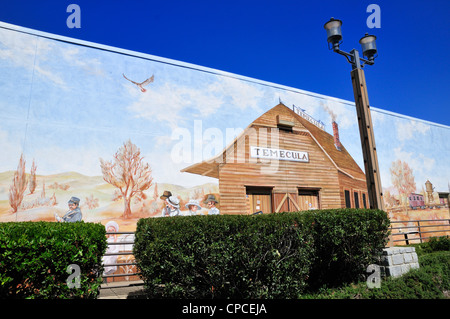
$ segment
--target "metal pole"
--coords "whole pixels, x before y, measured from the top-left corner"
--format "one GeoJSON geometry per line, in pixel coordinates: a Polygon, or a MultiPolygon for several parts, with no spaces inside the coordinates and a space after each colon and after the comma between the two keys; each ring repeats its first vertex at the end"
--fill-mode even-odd
{"type": "Polygon", "coordinates": [[[373,131],[370,109],[364,72],[359,66],[359,57],[356,50],[353,50],[354,58],[352,62],[353,68],[351,75],[357,113],[364,162],[367,187],[368,191],[369,203],[371,209],[379,209],[384,210],[383,197],[379,170],[374,136],[373,131]]]}

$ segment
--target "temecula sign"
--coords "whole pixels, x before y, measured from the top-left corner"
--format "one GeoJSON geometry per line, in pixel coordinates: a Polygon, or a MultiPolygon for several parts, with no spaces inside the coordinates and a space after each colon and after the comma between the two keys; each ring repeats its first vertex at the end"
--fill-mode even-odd
{"type": "Polygon", "coordinates": [[[309,157],[307,152],[296,151],[292,150],[277,149],[267,148],[261,147],[251,146],[251,150],[250,154],[252,158],[272,159],[275,160],[283,160],[303,162],[309,162],[309,157]]]}

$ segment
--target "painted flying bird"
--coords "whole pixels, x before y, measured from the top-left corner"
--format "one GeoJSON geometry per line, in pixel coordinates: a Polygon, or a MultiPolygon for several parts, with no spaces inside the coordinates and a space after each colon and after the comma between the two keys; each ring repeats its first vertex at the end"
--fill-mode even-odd
{"type": "Polygon", "coordinates": [[[146,92],[146,89],[142,86],[145,86],[154,81],[154,75],[151,76],[151,77],[144,81],[140,83],[135,82],[129,79],[123,74],[123,77],[134,84],[138,86],[142,92],[146,92]]]}

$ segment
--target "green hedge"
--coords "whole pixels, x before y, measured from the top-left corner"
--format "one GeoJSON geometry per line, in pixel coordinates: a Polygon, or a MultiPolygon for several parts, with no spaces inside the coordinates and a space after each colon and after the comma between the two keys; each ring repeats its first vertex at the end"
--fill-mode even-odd
{"type": "Polygon", "coordinates": [[[357,209],[337,209],[335,210],[323,210],[305,214],[307,222],[313,223],[315,258],[311,273],[310,288],[314,289],[325,286],[332,287],[359,280],[366,275],[367,265],[379,263],[378,258],[388,242],[390,222],[386,212],[379,210],[357,209]]]}
{"type": "Polygon", "coordinates": [[[450,291],[450,251],[443,246],[439,247],[436,251],[428,251],[429,246],[428,243],[410,245],[416,248],[416,252],[418,252],[420,268],[411,270],[400,277],[390,277],[384,278],[381,282],[381,287],[374,289],[368,287],[366,280],[353,284],[344,285],[340,287],[321,289],[302,295],[301,298],[306,299],[394,299],[448,299],[448,291],[450,291]]]}
{"type": "Polygon", "coordinates": [[[365,267],[374,261],[387,242],[389,221],[385,212],[381,211],[345,209],[247,216],[243,215],[200,216],[140,219],[138,223],[134,248],[134,253],[150,298],[296,298],[306,289],[318,284],[323,285],[352,280],[365,271],[365,267]]]}
{"type": "MultiPolygon", "coordinates": [[[[0,224],[0,298],[96,298],[101,281],[100,275],[103,270],[101,258],[106,249],[105,227],[100,224],[79,222],[74,223],[36,222],[9,222],[0,224]],[[68,267],[73,264],[78,265],[80,269],[80,285],[70,288],[66,282],[71,275],[75,275],[75,270],[68,272],[68,267]]],[[[71,280],[70,284],[76,284],[76,280],[71,280]]]]}
{"type": "Polygon", "coordinates": [[[416,251],[418,255],[422,253],[430,253],[436,251],[450,251],[450,236],[446,235],[448,236],[434,237],[433,237],[427,242],[419,244],[414,244],[410,246],[416,247],[416,251]]]}

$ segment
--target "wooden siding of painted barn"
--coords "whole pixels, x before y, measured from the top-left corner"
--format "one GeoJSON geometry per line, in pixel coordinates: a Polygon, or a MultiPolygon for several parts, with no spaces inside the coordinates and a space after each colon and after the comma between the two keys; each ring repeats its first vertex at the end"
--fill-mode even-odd
{"type": "Polygon", "coordinates": [[[219,167],[219,183],[221,212],[228,214],[237,214],[250,213],[246,193],[246,187],[255,186],[272,188],[272,209],[280,211],[294,211],[299,209],[297,200],[299,189],[319,189],[320,209],[342,207],[342,200],[338,171],[330,159],[313,139],[308,131],[300,122],[295,119],[287,108],[284,107],[270,110],[255,121],[246,129],[245,133],[228,148],[223,159],[223,163],[219,167]],[[300,151],[309,153],[309,163],[281,160],[269,160],[250,158],[250,146],[256,146],[300,151]],[[292,132],[277,129],[277,116],[295,123],[292,132]],[[285,199],[283,205],[278,207],[283,199],[285,199]]]}

